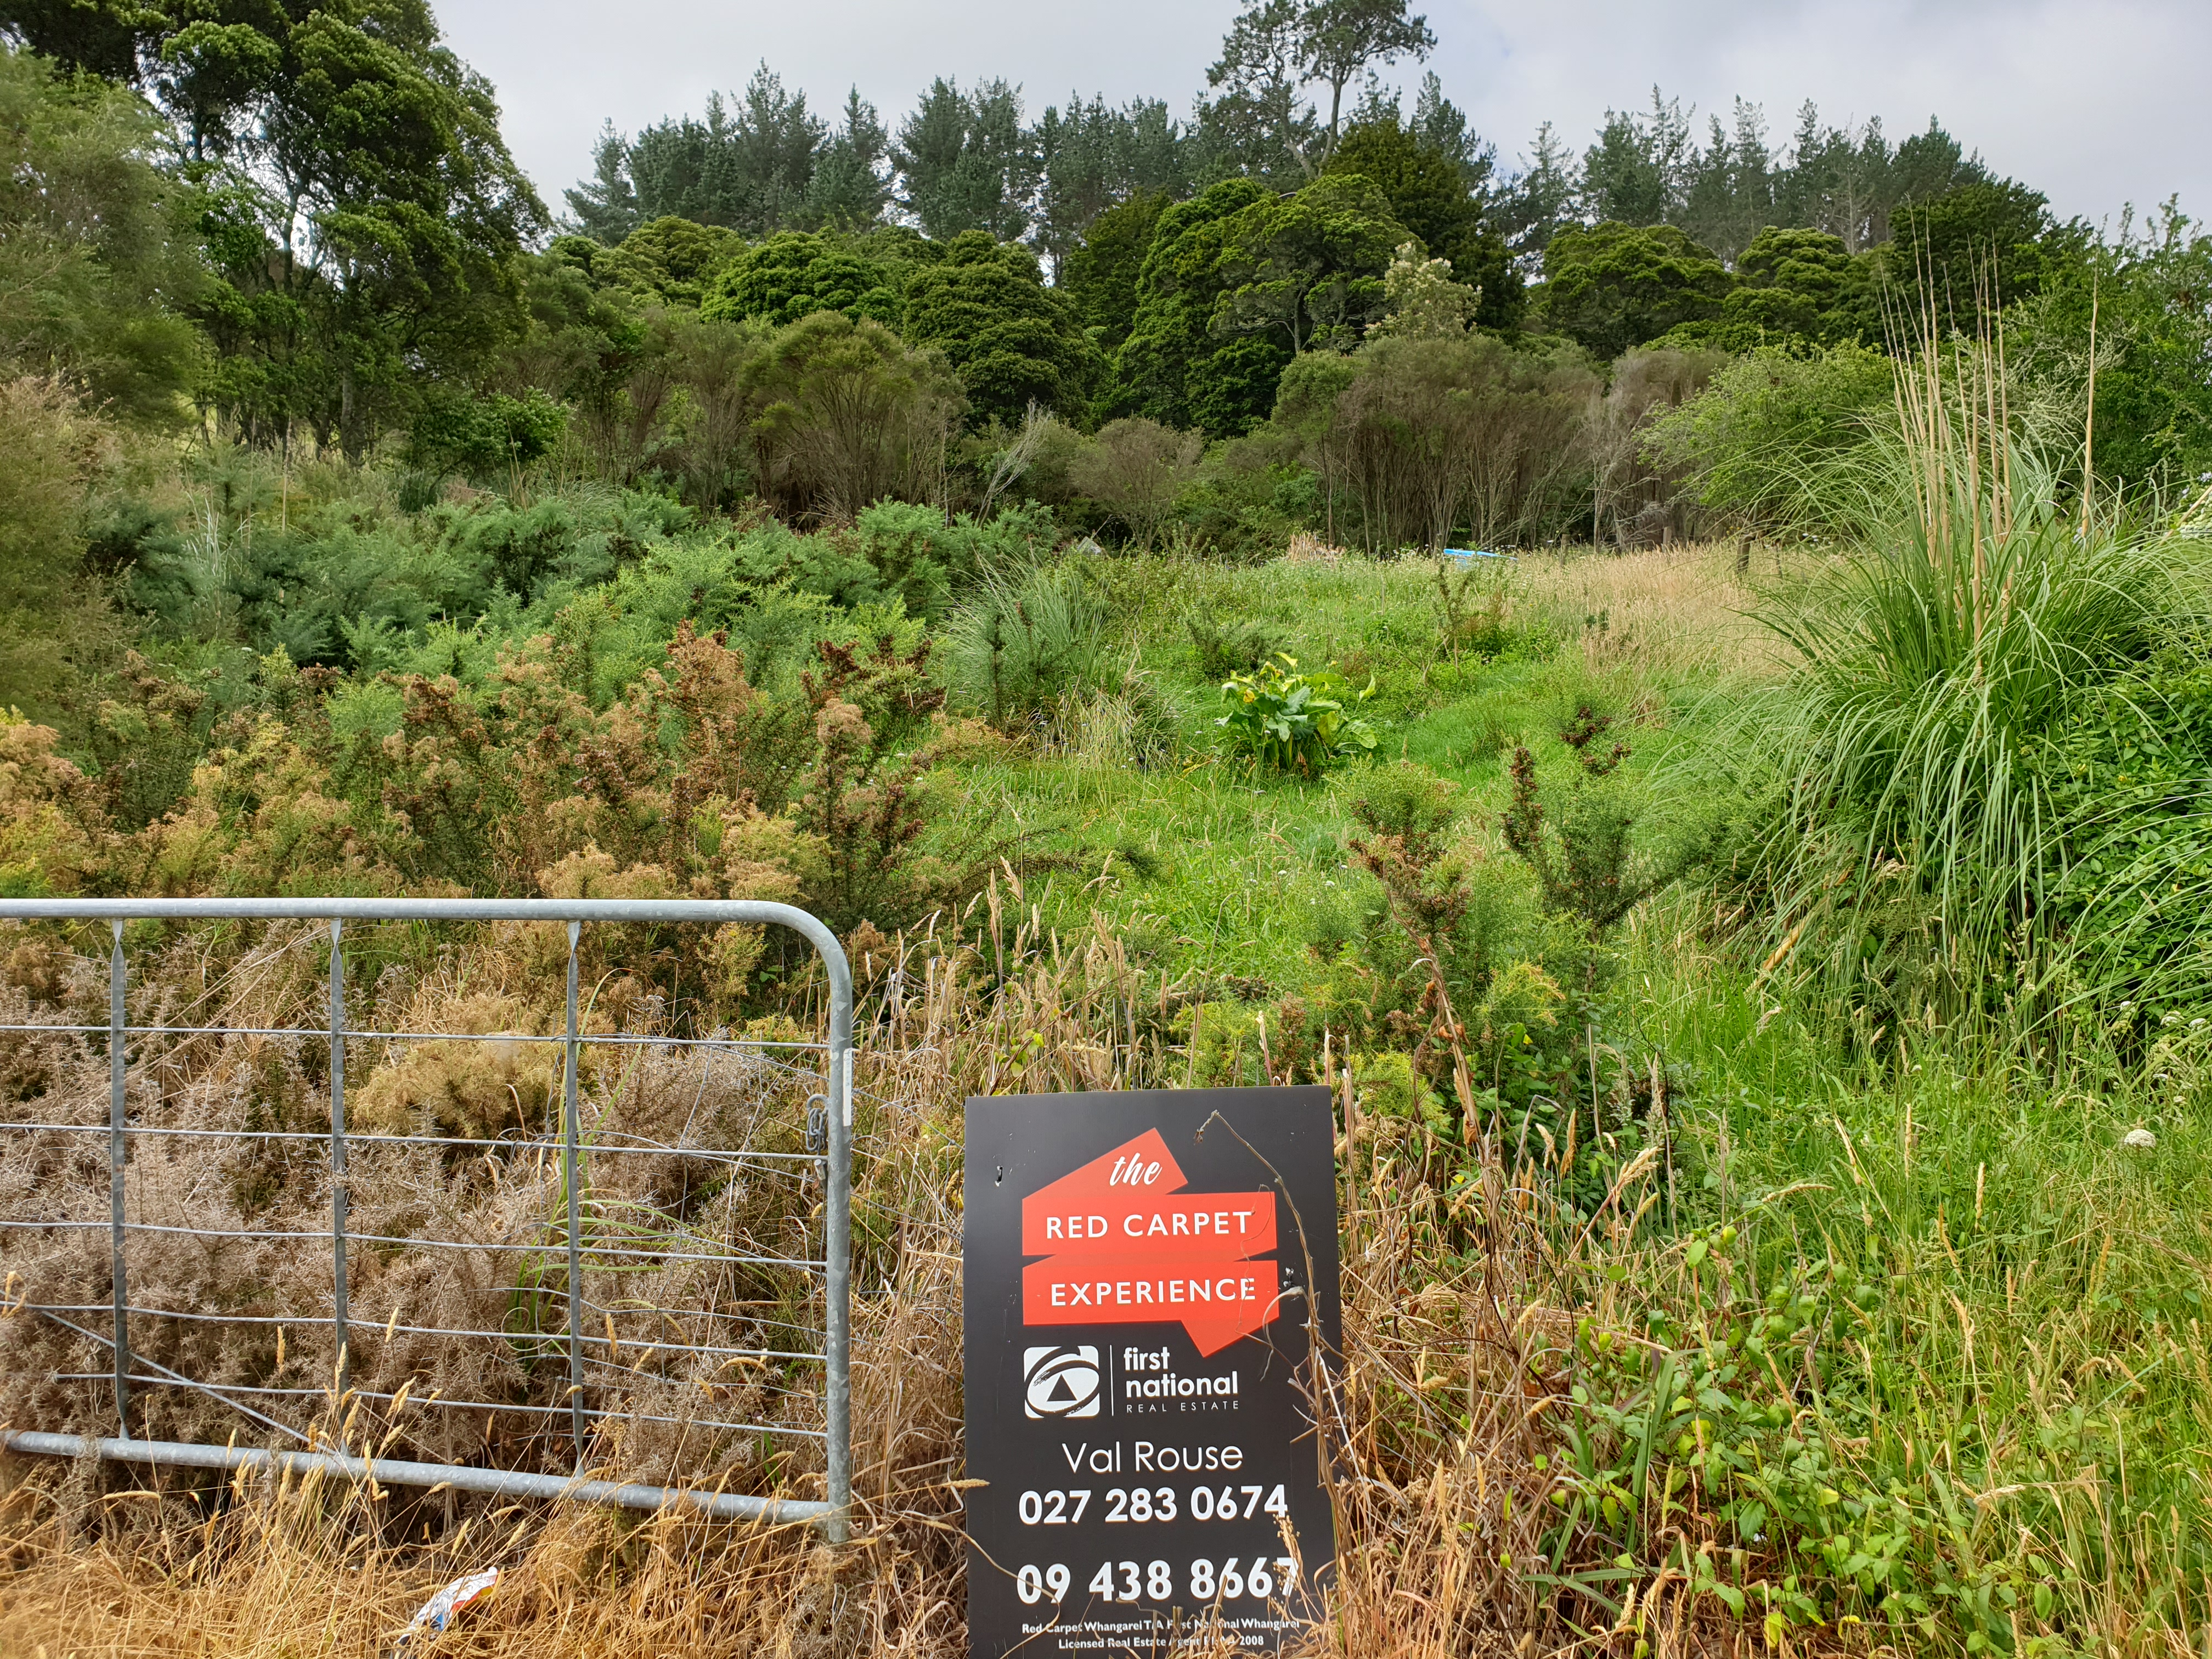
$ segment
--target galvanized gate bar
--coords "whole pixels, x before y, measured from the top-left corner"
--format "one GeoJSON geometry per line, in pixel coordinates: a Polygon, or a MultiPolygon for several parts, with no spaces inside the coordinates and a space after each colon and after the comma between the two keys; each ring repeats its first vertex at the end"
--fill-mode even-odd
{"type": "Polygon", "coordinates": [[[579,1187],[579,1142],[580,1137],[577,1095],[579,1060],[578,951],[580,925],[572,921],[568,925],[566,976],[566,1038],[563,1070],[562,1163],[567,1207],[567,1232],[569,1401],[574,1466],[580,1474],[586,1462],[581,1349],[580,1195],[579,1187]]]}
{"type": "Polygon", "coordinates": [[[827,1534],[832,1543],[846,1541],[851,1476],[849,1279],[851,1138],[853,1127],[852,1079],[853,992],[848,971],[833,981],[830,1097],[830,1160],[825,1235],[838,1240],[837,1247],[826,1249],[825,1290],[825,1362],[830,1381],[826,1401],[827,1485],[836,1507],[827,1523],[827,1534]]]}
{"type": "Polygon", "coordinates": [[[349,1480],[433,1488],[443,1486],[505,1498],[562,1498],[647,1511],[686,1505],[717,1519],[835,1525],[834,1512],[829,1504],[606,1481],[586,1481],[498,1469],[184,1443],[89,1437],[28,1431],[0,1431],[0,1451],[72,1458],[94,1455],[111,1461],[136,1462],[155,1466],[300,1474],[317,1469],[349,1480]]]}
{"type": "Polygon", "coordinates": [[[348,1356],[350,1330],[346,1235],[348,1195],[344,1107],[344,1016],[342,936],[343,921],[334,918],[331,923],[331,957],[329,972],[331,1126],[331,1137],[334,1331],[337,1390],[343,1398],[349,1382],[348,1356]]]}
{"type": "Polygon", "coordinates": [[[126,1115],[125,1002],[126,971],[123,948],[124,921],[115,920],[110,968],[110,1162],[112,1219],[112,1290],[113,1310],[114,1394],[120,1437],[130,1438],[128,1380],[130,1369],[125,1253],[126,1227],[125,1178],[127,1161],[126,1115]]]}
{"type": "Polygon", "coordinates": [[[848,1539],[851,1482],[850,1205],[854,994],[848,963],[838,939],[818,918],[789,905],[756,901],[325,898],[0,899],[0,920],[110,921],[111,1183],[114,1383],[119,1438],[0,1431],[0,1449],[74,1457],[87,1455],[188,1467],[320,1468],[346,1476],[521,1496],[565,1497],[646,1510],[685,1502],[722,1518],[811,1522],[836,1543],[848,1539]],[[342,927],[346,921],[566,922],[569,934],[562,1150],[568,1200],[570,1417],[580,1468],[586,1410],[582,1398],[580,1148],[576,944],[580,923],[779,925],[801,934],[823,959],[830,989],[827,1091],[828,1170],[824,1244],[825,1502],[769,1499],[444,1465],[375,1462],[326,1454],[300,1454],[131,1439],[129,1429],[129,1306],[124,1247],[128,1231],[147,1230],[127,1223],[125,1188],[127,1138],[125,923],[137,920],[328,921],[331,925],[331,1001],[333,1325],[343,1394],[348,1334],[347,1185],[343,1111],[344,1023],[342,927]]]}

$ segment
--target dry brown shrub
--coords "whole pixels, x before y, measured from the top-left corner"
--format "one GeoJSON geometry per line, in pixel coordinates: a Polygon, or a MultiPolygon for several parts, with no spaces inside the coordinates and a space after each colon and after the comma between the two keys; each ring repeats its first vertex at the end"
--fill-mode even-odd
{"type": "Polygon", "coordinates": [[[1344,548],[1333,545],[1309,532],[1300,531],[1292,534],[1282,556],[1283,562],[1298,565],[1333,566],[1340,563],[1347,556],[1344,548]]]}

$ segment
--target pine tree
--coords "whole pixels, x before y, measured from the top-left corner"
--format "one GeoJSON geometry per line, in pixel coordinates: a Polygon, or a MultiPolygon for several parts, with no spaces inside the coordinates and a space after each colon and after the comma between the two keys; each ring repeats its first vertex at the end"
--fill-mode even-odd
{"type": "Polygon", "coordinates": [[[1142,193],[1180,198],[1189,192],[1191,157],[1181,129],[1161,100],[1138,100],[1121,108],[1110,107],[1100,95],[1086,100],[1075,94],[1064,112],[1049,106],[1028,139],[1039,178],[1034,242],[1052,263],[1056,283],[1064,264],[1101,213],[1142,193]]]}
{"type": "Polygon", "coordinates": [[[1289,187],[1309,176],[1319,156],[1318,117],[1302,94],[1303,74],[1299,60],[1300,9],[1294,0],[1264,0],[1237,16],[1224,40],[1221,56],[1208,70],[1208,82],[1215,95],[1200,99],[1196,112],[1212,168],[1289,187]]]}
{"type": "Polygon", "coordinates": [[[899,173],[899,202],[932,238],[944,240],[969,229],[983,229],[1002,241],[1019,239],[1029,228],[1036,169],[1023,127],[1019,90],[1001,79],[980,82],[972,94],[963,94],[953,81],[939,76],[900,128],[893,158],[899,173]]]}
{"type": "Polygon", "coordinates": [[[1733,132],[1723,128],[1717,116],[1711,121],[1711,143],[1692,160],[1680,221],[1693,237],[1732,264],[1759,233],[1776,222],[1773,159],[1766,143],[1764,113],[1759,106],[1736,99],[1733,132]]]}
{"type": "Polygon", "coordinates": [[[889,139],[874,106],[861,100],[856,87],[849,89],[842,124],[820,152],[806,200],[805,217],[813,223],[844,229],[861,228],[878,223],[891,198],[889,178],[889,139]]]}
{"type": "Polygon", "coordinates": [[[1549,121],[1540,125],[1526,167],[1500,192],[1492,216],[1520,271],[1532,276],[1540,270],[1546,247],[1561,228],[1574,222],[1574,206],[1582,191],[1582,181],[1573,157],[1549,121]]]}
{"type": "Polygon", "coordinates": [[[619,243],[641,222],[636,198],[629,174],[629,143],[608,120],[593,148],[593,178],[563,192],[574,223],[583,234],[608,246],[619,243]]]}

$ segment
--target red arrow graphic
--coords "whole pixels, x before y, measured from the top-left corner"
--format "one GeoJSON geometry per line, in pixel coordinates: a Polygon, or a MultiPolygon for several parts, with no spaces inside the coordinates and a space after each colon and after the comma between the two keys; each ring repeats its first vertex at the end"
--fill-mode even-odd
{"type": "Polygon", "coordinates": [[[1281,1286],[1278,1263],[1249,1259],[1277,1247],[1277,1206],[1273,1192],[1185,1193],[1186,1179],[1158,1130],[1151,1130],[1024,1198],[1022,1212],[1023,1255],[1045,1257],[1024,1267],[1024,1323],[1030,1326],[1181,1322],[1202,1356],[1209,1356],[1279,1317],[1281,1286]]]}

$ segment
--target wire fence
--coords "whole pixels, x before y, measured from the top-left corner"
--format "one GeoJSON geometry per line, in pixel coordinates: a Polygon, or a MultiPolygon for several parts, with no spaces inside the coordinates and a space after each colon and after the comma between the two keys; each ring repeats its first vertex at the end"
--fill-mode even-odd
{"type": "Polygon", "coordinates": [[[0,920],[107,924],[106,1023],[58,990],[56,1018],[0,1024],[0,1087],[18,1103],[0,1121],[0,1278],[16,1330],[34,1316],[46,1339],[5,1343],[10,1449],[221,1468],[319,1463],[339,1473],[519,1495],[562,1493],[646,1508],[680,1500],[725,1516],[812,1521],[842,1540],[850,1495],[851,977],[841,947],[822,922],[789,906],[744,901],[0,900],[0,920]],[[660,928],[781,925],[803,935],[823,960],[830,994],[829,1041],[675,1033],[651,1015],[610,1030],[580,976],[580,943],[593,924],[660,928]],[[348,980],[349,948],[364,927],[391,921],[550,924],[565,931],[565,1024],[559,1032],[379,1026],[392,1000],[348,980]],[[253,968],[261,982],[298,984],[302,950],[327,954],[322,1022],[180,1019],[151,978],[133,986],[125,929],[153,920],[273,924],[253,968]],[[96,1413],[116,1425],[113,1437],[56,1434],[25,1416],[84,1425],[96,1413]],[[784,1495],[818,1474],[819,1500],[784,1495]],[[107,1117],[90,1119],[105,1066],[107,1117]]]}

